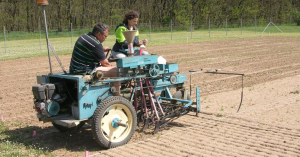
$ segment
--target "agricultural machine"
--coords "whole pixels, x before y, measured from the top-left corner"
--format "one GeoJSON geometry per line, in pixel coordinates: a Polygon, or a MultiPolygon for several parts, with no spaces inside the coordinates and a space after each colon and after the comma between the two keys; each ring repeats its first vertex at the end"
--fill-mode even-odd
{"type": "MultiPolygon", "coordinates": [[[[174,63],[158,64],[158,59],[157,55],[138,56],[124,58],[116,60],[116,65],[119,76],[115,78],[108,78],[100,71],[95,68],[91,74],[84,75],[73,75],[66,72],[59,60],[54,50],[52,49],[63,70],[63,73],[52,73],[49,50],[52,46],[46,37],[48,47],[48,51],[50,67],[50,73],[46,75],[37,76],[37,84],[31,88],[34,96],[34,108],[37,112],[37,116],[40,121],[47,122],[51,122],[55,128],[62,132],[80,129],[86,122],[91,125],[93,134],[97,142],[104,148],[110,148],[119,146],[127,143],[131,138],[136,129],[136,126],[140,126],[142,130],[152,129],[153,133],[156,133],[175,118],[182,116],[190,112],[194,112],[198,115],[200,108],[200,89],[196,87],[196,101],[192,101],[190,95],[186,89],[185,84],[188,75],[203,73],[203,70],[197,71],[192,71],[186,74],[180,74],[178,71],[178,64],[174,63]],[[129,90],[121,92],[121,96],[114,96],[114,92],[119,92],[111,83],[118,81],[122,82],[129,90]]],[[[216,71],[205,71],[209,73],[220,73],[216,71]]],[[[45,19],[46,36],[47,37],[47,28],[45,19]]]]}

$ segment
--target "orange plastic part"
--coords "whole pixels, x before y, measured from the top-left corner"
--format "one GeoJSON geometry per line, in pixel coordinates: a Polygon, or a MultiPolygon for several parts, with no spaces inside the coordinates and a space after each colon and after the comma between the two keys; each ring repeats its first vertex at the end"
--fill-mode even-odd
{"type": "Polygon", "coordinates": [[[49,5],[48,0],[37,0],[37,4],[40,5],[49,5]]]}

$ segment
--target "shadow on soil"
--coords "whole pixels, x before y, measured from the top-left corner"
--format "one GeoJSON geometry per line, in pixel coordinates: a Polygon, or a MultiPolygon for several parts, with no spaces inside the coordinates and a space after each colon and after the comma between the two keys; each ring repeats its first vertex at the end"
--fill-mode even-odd
{"type": "MultiPolygon", "coordinates": [[[[6,141],[6,140],[17,143],[22,144],[26,146],[34,149],[38,149],[50,152],[50,153],[56,150],[64,149],[70,152],[83,152],[86,150],[92,151],[96,151],[107,150],[104,148],[100,147],[93,137],[91,127],[86,124],[81,128],[70,132],[61,132],[56,129],[52,126],[44,128],[32,126],[10,130],[3,131],[2,133],[6,138],[2,139],[2,141],[6,141]],[[35,130],[35,136],[33,134],[35,130]]],[[[152,133],[153,131],[152,126],[144,132],[138,126],[135,132],[139,134],[142,137],[136,140],[141,140],[149,139],[149,135],[153,135],[152,133]]],[[[182,127],[188,127],[190,126],[181,123],[175,122],[170,122],[160,130],[168,130],[173,128],[182,127]]]]}
{"type": "Polygon", "coordinates": [[[28,147],[39,149],[40,148],[46,151],[48,150],[50,152],[61,149],[65,149],[71,152],[84,152],[85,150],[94,151],[98,151],[105,150],[104,148],[100,147],[94,139],[90,127],[85,126],[80,129],[69,132],[63,132],[65,133],[60,132],[53,127],[49,127],[43,128],[33,126],[29,127],[21,128],[10,130],[4,131],[1,133],[7,136],[2,140],[4,141],[8,140],[9,141],[18,143],[23,144],[28,147]],[[33,133],[35,130],[35,136],[33,133]]]}

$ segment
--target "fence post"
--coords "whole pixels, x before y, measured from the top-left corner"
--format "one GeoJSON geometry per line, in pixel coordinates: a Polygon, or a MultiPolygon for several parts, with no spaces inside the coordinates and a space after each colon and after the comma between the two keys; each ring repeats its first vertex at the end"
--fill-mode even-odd
{"type": "Polygon", "coordinates": [[[151,20],[149,20],[149,39],[151,42],[151,20]]]}
{"type": "Polygon", "coordinates": [[[41,49],[41,27],[39,23],[39,41],[40,51],[41,49]]]}
{"type": "Polygon", "coordinates": [[[210,36],[210,16],[209,18],[209,38],[210,36]]]}
{"type": "Polygon", "coordinates": [[[256,15],[255,18],[255,35],[257,32],[257,24],[256,15]]]}
{"type": "Polygon", "coordinates": [[[243,28],[242,21],[242,17],[241,20],[241,36],[242,34],[242,26],[243,28]]]}
{"type": "Polygon", "coordinates": [[[73,46],[73,35],[72,22],[70,26],[71,28],[71,49],[73,46]]]}
{"type": "Polygon", "coordinates": [[[192,28],[193,30],[192,25],[192,17],[191,19],[191,23],[190,21],[191,25],[190,27],[191,31],[191,40],[192,38],[192,28]]]}
{"type": "MultiPolygon", "coordinates": [[[[271,33],[272,29],[272,25],[270,25],[270,29],[269,34],[271,33]]],[[[270,24],[272,24],[271,17],[270,19],[270,24]]]]}
{"type": "Polygon", "coordinates": [[[291,15],[290,18],[290,22],[289,33],[291,33],[291,15]]]}
{"type": "Polygon", "coordinates": [[[226,19],[226,37],[227,35],[227,17],[226,19]]]}
{"type": "Polygon", "coordinates": [[[5,26],[3,26],[4,36],[4,42],[5,52],[6,54],[6,41],[5,30],[5,26]]]}
{"type": "Polygon", "coordinates": [[[172,24],[173,26],[172,22],[172,18],[171,21],[171,41],[172,39],[172,24]]]}

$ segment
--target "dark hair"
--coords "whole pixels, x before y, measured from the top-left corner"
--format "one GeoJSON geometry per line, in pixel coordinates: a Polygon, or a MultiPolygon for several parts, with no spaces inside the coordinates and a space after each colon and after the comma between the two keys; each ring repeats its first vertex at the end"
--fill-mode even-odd
{"type": "Polygon", "coordinates": [[[136,11],[132,10],[128,12],[124,15],[123,23],[128,24],[128,20],[134,19],[135,18],[139,18],[139,13],[136,11]]]}
{"type": "Polygon", "coordinates": [[[99,32],[102,34],[104,34],[105,30],[109,30],[109,27],[105,24],[101,22],[97,23],[94,27],[92,32],[94,35],[98,33],[99,32]]]}

